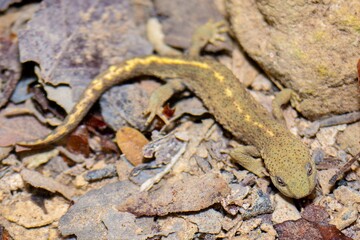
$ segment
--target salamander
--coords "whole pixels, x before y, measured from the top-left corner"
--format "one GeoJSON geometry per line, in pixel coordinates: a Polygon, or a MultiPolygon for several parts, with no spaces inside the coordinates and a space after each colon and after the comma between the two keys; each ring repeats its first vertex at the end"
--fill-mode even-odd
{"type": "Polygon", "coordinates": [[[117,65],[110,66],[107,70],[96,77],[87,87],[79,101],[60,126],[55,129],[51,134],[42,139],[26,142],[19,142],[18,145],[32,147],[50,144],[62,138],[74,129],[88,112],[94,102],[108,89],[113,86],[124,82],[135,77],[144,76],[153,76],[165,81],[169,79],[180,79],[183,84],[200,98],[209,111],[219,123],[235,137],[245,141],[251,145],[247,147],[239,147],[230,151],[230,156],[241,165],[261,177],[269,175],[273,183],[281,193],[292,198],[301,198],[310,194],[315,186],[316,172],[315,165],[306,146],[295,136],[288,131],[284,125],[278,122],[250,95],[229,69],[214,60],[201,57],[189,57],[185,56],[175,57],[163,57],[151,55],[127,60],[117,65]]]}

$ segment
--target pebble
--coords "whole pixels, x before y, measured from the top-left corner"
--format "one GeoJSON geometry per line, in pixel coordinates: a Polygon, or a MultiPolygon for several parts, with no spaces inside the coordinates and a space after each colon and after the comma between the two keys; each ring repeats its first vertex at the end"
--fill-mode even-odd
{"type": "Polygon", "coordinates": [[[275,209],[272,215],[272,222],[275,224],[281,223],[290,220],[297,220],[301,218],[301,217],[300,213],[293,204],[291,199],[285,197],[279,194],[276,194],[274,199],[275,203],[276,204],[275,209]]]}
{"type": "Polygon", "coordinates": [[[354,203],[360,203],[360,192],[354,190],[348,187],[344,186],[341,186],[334,190],[334,195],[337,200],[341,203],[345,205],[351,205],[354,203]]]}
{"type": "Polygon", "coordinates": [[[329,221],[329,223],[334,225],[340,230],[341,230],[349,226],[357,220],[358,216],[358,212],[356,206],[347,206],[349,207],[344,207],[339,213],[335,215],[335,218],[329,221]]]}
{"type": "Polygon", "coordinates": [[[334,168],[330,168],[330,169],[319,171],[318,170],[317,178],[318,176],[318,181],[324,195],[326,195],[330,193],[333,187],[330,183],[329,185],[329,180],[337,173],[338,169],[334,168]]]}

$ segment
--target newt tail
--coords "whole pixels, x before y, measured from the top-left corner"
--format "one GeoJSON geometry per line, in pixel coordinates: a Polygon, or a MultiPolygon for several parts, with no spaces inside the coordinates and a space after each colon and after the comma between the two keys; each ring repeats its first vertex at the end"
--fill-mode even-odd
{"type": "Polygon", "coordinates": [[[18,142],[17,145],[27,147],[41,147],[56,142],[64,137],[77,127],[93,105],[102,94],[114,85],[120,84],[138,76],[153,76],[161,79],[181,77],[186,77],[185,72],[199,72],[199,68],[205,70],[212,72],[212,74],[216,74],[216,72],[211,70],[212,65],[219,65],[219,67],[224,68],[222,65],[215,62],[209,63],[204,63],[204,60],[197,57],[178,57],[174,58],[151,56],[144,57],[134,58],[123,62],[117,65],[110,66],[107,70],[96,77],[88,86],[81,96],[79,101],[74,107],[62,123],[48,135],[42,138],[32,141],[28,141],[18,142]],[[188,69],[185,71],[181,69],[188,69]]]}

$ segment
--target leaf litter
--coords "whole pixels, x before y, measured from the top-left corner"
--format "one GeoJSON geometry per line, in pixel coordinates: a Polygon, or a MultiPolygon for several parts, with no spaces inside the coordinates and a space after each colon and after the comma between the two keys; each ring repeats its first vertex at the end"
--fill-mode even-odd
{"type": "MultiPolygon", "coordinates": [[[[354,163],[337,185],[325,184],[337,172],[332,170],[345,163],[349,157],[348,153],[338,149],[347,149],[355,156],[357,147],[356,123],[339,127],[320,128],[316,138],[304,138],[312,150],[323,149],[324,158],[319,158],[318,163],[323,166],[319,174],[320,184],[314,196],[307,199],[310,204],[295,200],[291,201],[274,192],[267,179],[260,179],[230,161],[222,151],[231,145],[229,134],[224,132],[212,119],[207,118],[206,110],[198,99],[186,92],[180,96],[186,98],[179,101],[170,101],[169,125],[165,126],[159,120],[146,129],[142,112],[146,107],[151,92],[159,86],[158,82],[144,78],[140,82],[114,87],[102,97],[99,104],[105,121],[114,131],[123,127],[132,127],[139,130],[130,140],[142,140],[138,146],[126,145],[121,156],[115,151],[103,151],[108,144],[103,141],[115,138],[115,134],[100,123],[93,126],[85,122],[87,132],[76,132],[70,145],[74,148],[77,142],[85,142],[86,149],[76,148],[73,154],[68,148],[53,146],[43,152],[28,151],[12,154],[12,148],[4,148],[0,171],[1,227],[15,240],[26,236],[30,239],[52,239],[71,236],[81,239],[211,239],[219,238],[250,239],[307,239],[304,233],[311,239],[359,239],[359,180],[358,162],[354,163]],[[329,156],[340,160],[331,162],[329,156]]],[[[208,0],[197,3],[212,9],[207,11],[192,7],[194,3],[178,6],[178,11],[171,8],[175,2],[154,1],[157,4],[132,4],[128,1],[74,1],[64,0],[56,2],[46,0],[35,6],[39,9],[19,35],[19,48],[21,62],[34,61],[39,65],[37,72],[39,82],[45,91],[46,104],[17,105],[16,108],[30,109],[21,113],[34,115],[43,123],[51,125],[48,120],[59,115],[51,110],[53,103],[68,111],[77,100],[85,86],[99,73],[110,65],[132,57],[152,53],[152,47],[145,37],[145,22],[154,13],[170,16],[160,21],[165,32],[165,43],[181,48],[188,47],[191,31],[211,19],[224,19],[208,0]],[[186,28],[175,27],[184,23],[186,19],[186,28]],[[195,16],[201,11],[201,18],[195,16]]],[[[36,138],[46,135],[50,130],[31,116],[14,116],[7,118],[4,114],[0,116],[1,145],[11,145],[20,140],[36,138]]],[[[251,63],[240,68],[226,55],[219,59],[244,79],[262,75],[251,63]]],[[[312,124],[297,116],[289,107],[285,109],[287,121],[296,134],[312,124]]],[[[255,97],[268,106],[273,87],[260,88],[253,87],[255,97]],[[268,92],[263,94],[258,88],[268,92]]],[[[33,95],[26,91],[34,85],[23,83],[20,103],[33,95]]],[[[232,50],[242,61],[248,61],[237,48],[232,50]]],[[[10,102],[3,111],[15,106],[10,102]]],[[[14,60],[16,55],[5,53],[10,56],[14,60]]],[[[210,46],[207,50],[217,50],[210,46]]]]}

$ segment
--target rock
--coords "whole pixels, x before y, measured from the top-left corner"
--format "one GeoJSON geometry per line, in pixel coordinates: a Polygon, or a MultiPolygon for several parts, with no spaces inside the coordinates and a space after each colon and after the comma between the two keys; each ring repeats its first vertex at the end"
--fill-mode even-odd
{"type": "Polygon", "coordinates": [[[329,180],[337,173],[338,169],[335,168],[331,168],[329,169],[320,171],[319,170],[317,175],[319,184],[322,190],[323,195],[326,195],[330,193],[333,187],[334,186],[329,183],[329,180]]]}
{"type": "Polygon", "coordinates": [[[340,146],[341,149],[348,149],[349,151],[352,155],[356,155],[360,150],[360,146],[359,142],[360,136],[360,122],[356,122],[358,123],[351,124],[342,132],[340,132],[337,138],[337,142],[340,146]]]}
{"type": "Polygon", "coordinates": [[[337,114],[359,110],[360,104],[356,64],[360,55],[359,33],[360,23],[357,11],[360,7],[360,2],[356,0],[311,1],[301,0],[284,1],[280,0],[269,0],[263,1],[251,0],[247,1],[237,0],[229,0],[227,6],[234,34],[244,49],[264,70],[271,78],[277,80],[282,86],[295,90],[303,101],[297,102],[295,107],[307,118],[314,119],[331,114],[337,114]]]}
{"type": "Polygon", "coordinates": [[[330,220],[330,222],[329,223],[334,225],[340,230],[341,230],[349,226],[356,221],[358,216],[358,212],[355,206],[351,206],[349,207],[345,207],[336,215],[334,219],[330,220]]]}
{"type": "Polygon", "coordinates": [[[290,199],[276,193],[274,201],[276,202],[275,210],[272,215],[272,222],[275,224],[284,222],[290,220],[297,220],[301,218],[301,216],[299,212],[296,208],[291,202],[291,199],[290,199]]]}
{"type": "Polygon", "coordinates": [[[335,190],[334,191],[334,195],[336,199],[340,202],[345,205],[350,205],[354,203],[360,203],[360,192],[354,190],[348,187],[344,186],[341,186],[335,190]]]}

